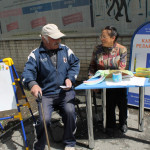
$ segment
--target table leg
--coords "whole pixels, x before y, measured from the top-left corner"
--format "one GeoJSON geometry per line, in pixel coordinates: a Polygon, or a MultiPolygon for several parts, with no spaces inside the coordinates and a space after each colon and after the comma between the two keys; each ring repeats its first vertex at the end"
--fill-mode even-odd
{"type": "Polygon", "coordinates": [[[102,101],[103,115],[103,130],[105,133],[106,129],[106,91],[105,87],[102,91],[102,101]]]}
{"type": "Polygon", "coordinates": [[[139,131],[143,132],[141,131],[143,131],[144,119],[144,87],[139,87],[139,126],[138,127],[139,131]]]}
{"type": "Polygon", "coordinates": [[[92,109],[91,94],[91,90],[89,89],[87,90],[86,91],[86,106],[87,118],[88,132],[89,144],[89,148],[93,149],[94,147],[94,143],[93,128],[93,122],[92,109]]]}

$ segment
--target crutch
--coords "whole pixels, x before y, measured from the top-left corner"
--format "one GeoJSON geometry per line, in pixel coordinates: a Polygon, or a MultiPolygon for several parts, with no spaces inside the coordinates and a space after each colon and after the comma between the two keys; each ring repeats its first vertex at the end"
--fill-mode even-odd
{"type": "Polygon", "coordinates": [[[47,142],[48,146],[48,150],[52,150],[50,148],[49,138],[48,135],[47,128],[46,124],[45,119],[43,108],[42,101],[42,97],[39,91],[38,94],[38,99],[40,103],[41,109],[43,120],[45,132],[47,142]]]}

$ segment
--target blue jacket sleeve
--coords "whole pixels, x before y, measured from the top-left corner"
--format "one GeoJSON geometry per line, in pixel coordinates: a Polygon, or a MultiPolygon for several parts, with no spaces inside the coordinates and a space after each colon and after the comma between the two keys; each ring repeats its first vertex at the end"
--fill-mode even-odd
{"type": "Polygon", "coordinates": [[[32,51],[28,58],[28,60],[25,65],[24,70],[21,76],[22,84],[28,89],[29,89],[28,84],[28,83],[32,81],[36,81],[37,77],[37,65],[35,57],[34,56],[33,58],[34,54],[32,51]]]}
{"type": "Polygon", "coordinates": [[[78,58],[76,57],[71,49],[68,49],[68,57],[69,69],[67,74],[67,78],[68,78],[73,82],[71,83],[75,83],[75,79],[76,80],[80,70],[80,62],[78,58]]]}

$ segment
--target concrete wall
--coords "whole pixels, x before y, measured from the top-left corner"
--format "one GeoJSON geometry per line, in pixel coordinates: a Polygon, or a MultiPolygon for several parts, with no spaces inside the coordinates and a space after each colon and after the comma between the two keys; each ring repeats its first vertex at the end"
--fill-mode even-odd
{"type": "MultiPolygon", "coordinates": [[[[23,70],[25,62],[26,63],[28,55],[29,55],[32,50],[39,46],[40,42],[40,39],[33,40],[29,39],[31,40],[10,40],[0,41],[0,59],[10,57],[13,59],[15,67],[19,75],[23,70]]],[[[78,37],[74,38],[66,38],[62,40],[62,43],[66,45],[72,49],[76,55],[80,60],[81,66],[80,73],[78,77],[78,81],[86,80],[87,79],[88,69],[93,49],[95,45],[100,44],[100,41],[98,37],[78,37]]],[[[128,63],[129,63],[130,50],[131,38],[132,37],[120,37],[118,40],[119,43],[127,47],[128,51],[128,63]]],[[[127,65],[127,70],[128,68],[128,64],[127,65]]]]}

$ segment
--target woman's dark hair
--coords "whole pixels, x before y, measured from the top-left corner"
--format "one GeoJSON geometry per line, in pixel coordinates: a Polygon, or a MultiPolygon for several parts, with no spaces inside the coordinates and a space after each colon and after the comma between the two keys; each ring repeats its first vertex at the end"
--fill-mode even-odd
{"type": "Polygon", "coordinates": [[[107,26],[102,30],[110,30],[112,32],[108,33],[110,37],[116,36],[114,37],[116,37],[115,40],[116,41],[119,36],[119,35],[116,28],[112,26],[107,26]]]}

